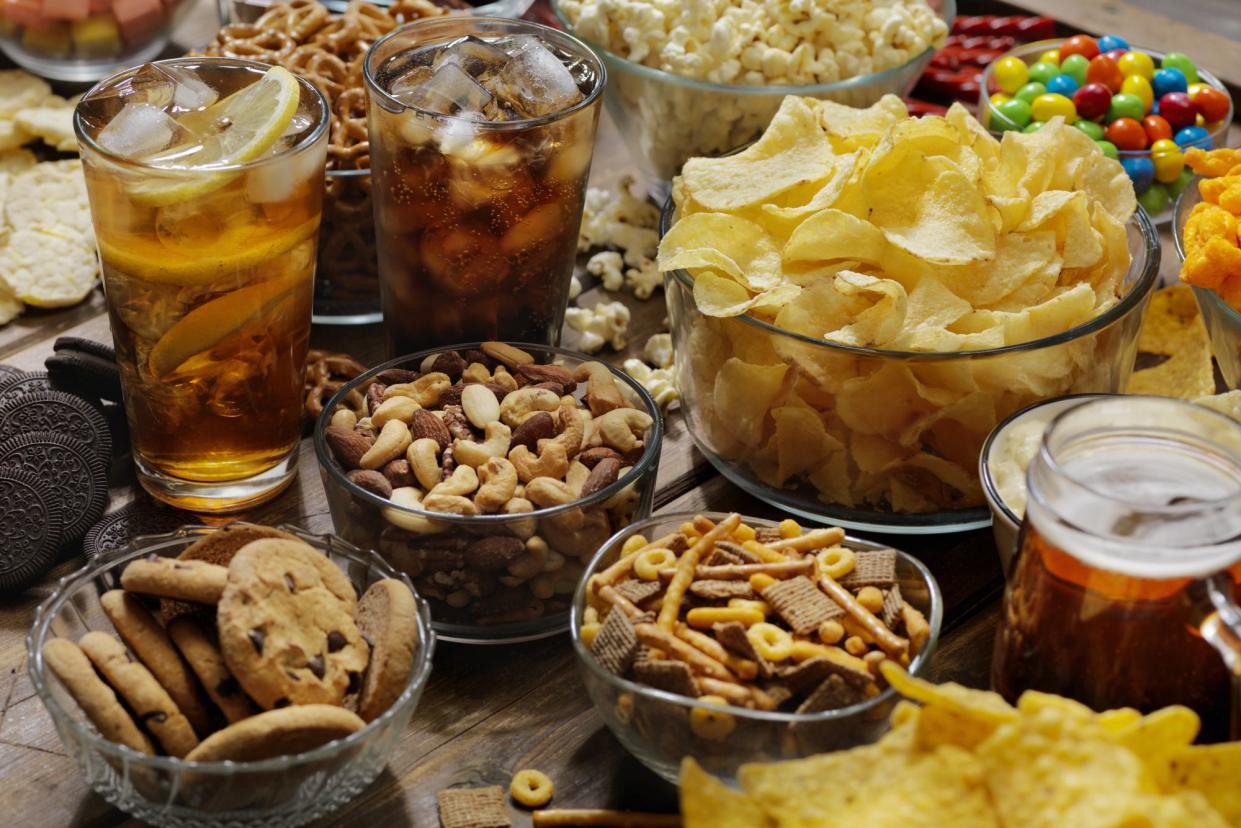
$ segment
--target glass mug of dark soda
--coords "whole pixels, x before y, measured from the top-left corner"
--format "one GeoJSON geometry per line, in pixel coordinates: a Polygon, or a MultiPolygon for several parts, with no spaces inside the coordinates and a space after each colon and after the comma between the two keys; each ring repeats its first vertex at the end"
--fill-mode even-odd
{"type": "Polygon", "coordinates": [[[418,21],[395,30],[372,45],[365,62],[373,194],[382,302],[390,352],[401,354],[461,341],[510,340],[554,344],[558,339],[568,296],[605,75],[603,65],[588,47],[565,33],[524,21],[462,17],[418,21]]]}
{"type": "Polygon", "coordinates": [[[995,646],[992,682],[1010,702],[1027,689],[1067,695],[1097,710],[1130,707],[1146,712],[1175,703],[1190,707],[1201,716],[1206,741],[1237,738],[1241,680],[1241,483],[1241,424],[1204,407],[1167,398],[1116,396],[1085,403],[1054,418],[1028,471],[1029,498],[1016,561],[1011,571],[995,646]]]}

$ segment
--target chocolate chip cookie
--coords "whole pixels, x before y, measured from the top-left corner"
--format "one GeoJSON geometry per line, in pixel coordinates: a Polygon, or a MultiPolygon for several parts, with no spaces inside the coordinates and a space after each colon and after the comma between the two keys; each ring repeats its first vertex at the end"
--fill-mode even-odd
{"type": "Polygon", "coordinates": [[[190,762],[231,761],[247,762],[300,753],[316,748],[333,740],[343,738],[364,728],[366,724],[355,714],[342,708],[329,705],[311,704],[264,712],[231,725],[210,736],[185,757],[190,762]]]}
{"type": "Polygon", "coordinates": [[[190,617],[178,617],[168,625],[168,633],[204,687],[208,695],[222,712],[229,723],[234,723],[254,714],[256,710],[251,702],[242,691],[240,685],[227,667],[217,642],[205,623],[198,619],[190,617]]]}
{"type": "Polygon", "coordinates": [[[418,643],[416,602],[410,589],[398,579],[384,579],[371,585],[358,603],[357,622],[363,636],[371,647],[370,663],[364,676],[357,706],[359,715],[368,723],[383,714],[401,694],[407,685],[418,643]]]}
{"type": "Polygon", "coordinates": [[[300,541],[265,539],[247,544],[233,557],[218,608],[219,642],[227,665],[249,696],[261,707],[268,710],[288,704],[340,704],[347,692],[359,689],[370,651],[355,623],[356,594],[347,576],[323,555],[300,541]]]}
{"type": "Polygon", "coordinates": [[[133,561],[127,565],[121,576],[122,587],[130,591],[203,604],[216,604],[224,590],[229,571],[224,567],[201,561],[184,561],[174,558],[166,558],[152,553],[146,557],[133,561]]]}
{"type": "Polygon", "coordinates": [[[56,638],[48,641],[43,645],[42,654],[45,662],[104,738],[148,755],[154,755],[154,749],[150,740],[137,726],[133,719],[121,704],[113,690],[99,677],[85,653],[74,643],[66,639],[56,638]]]}

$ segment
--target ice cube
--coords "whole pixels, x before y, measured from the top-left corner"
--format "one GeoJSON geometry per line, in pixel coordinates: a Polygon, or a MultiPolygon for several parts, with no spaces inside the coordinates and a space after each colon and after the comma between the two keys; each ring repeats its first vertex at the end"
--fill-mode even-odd
{"type": "Polygon", "coordinates": [[[462,68],[455,63],[445,63],[433,75],[400,99],[402,103],[445,115],[452,115],[484,121],[483,109],[492,101],[492,95],[462,68]]]}
{"type": "Polygon", "coordinates": [[[202,109],[214,103],[219,97],[218,93],[192,71],[175,67],[157,67],[162,69],[175,83],[172,102],[175,107],[184,111],[202,109]]]}
{"type": "Polygon", "coordinates": [[[535,36],[516,36],[508,40],[507,45],[510,59],[503,69],[487,82],[490,92],[507,103],[527,117],[539,117],[562,111],[582,99],[582,94],[574,77],[565,64],[535,36]]]}
{"type": "Polygon", "coordinates": [[[150,155],[169,146],[178,129],[177,122],[160,108],[150,103],[137,102],[126,104],[117,115],[98,132],[97,141],[104,149],[115,155],[132,159],[150,155]]]}
{"type": "Polygon", "coordinates": [[[435,58],[432,68],[436,70],[449,63],[455,63],[471,75],[477,78],[490,71],[499,71],[508,60],[508,56],[504,51],[477,37],[468,35],[444,47],[435,58]]]}

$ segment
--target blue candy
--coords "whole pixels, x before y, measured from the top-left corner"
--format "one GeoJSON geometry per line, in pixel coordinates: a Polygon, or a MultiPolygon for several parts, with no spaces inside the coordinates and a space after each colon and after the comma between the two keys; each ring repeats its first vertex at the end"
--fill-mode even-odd
{"type": "Polygon", "coordinates": [[[1168,92],[1186,92],[1188,88],[1188,82],[1183,72],[1176,68],[1164,68],[1156,71],[1152,79],[1152,84],[1156,101],[1168,92]]]}
{"type": "Polygon", "coordinates": [[[1071,99],[1073,95],[1079,88],[1077,81],[1071,75],[1065,74],[1059,74],[1049,79],[1046,85],[1046,89],[1047,93],[1059,94],[1071,99]]]}
{"type": "Polygon", "coordinates": [[[1135,191],[1139,195],[1149,189],[1154,180],[1155,171],[1153,161],[1147,157],[1121,158],[1120,163],[1131,180],[1135,191]]]}
{"type": "Polygon", "coordinates": [[[1173,139],[1177,145],[1183,149],[1192,146],[1196,146],[1205,149],[1209,149],[1211,145],[1210,135],[1206,129],[1202,127],[1194,125],[1185,127],[1176,132],[1173,139]]]}
{"type": "Polygon", "coordinates": [[[1117,49],[1129,50],[1131,45],[1123,38],[1117,35],[1105,35],[1098,38],[1097,43],[1100,52],[1105,53],[1117,49]]]}

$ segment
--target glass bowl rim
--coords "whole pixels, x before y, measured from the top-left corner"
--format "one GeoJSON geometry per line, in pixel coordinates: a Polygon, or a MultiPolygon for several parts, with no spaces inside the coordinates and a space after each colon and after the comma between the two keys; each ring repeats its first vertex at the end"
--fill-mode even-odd
{"type": "MultiPolygon", "coordinates": [[[[1145,255],[1138,278],[1132,288],[1111,307],[1102,313],[1073,328],[1029,341],[985,349],[942,352],[930,351],[902,351],[841,344],[793,332],[743,313],[729,318],[753,326],[769,335],[777,335],[832,352],[836,351],[862,358],[892,359],[915,362],[942,361],[991,357],[1014,353],[1030,352],[1061,345],[1100,331],[1123,319],[1153,291],[1158,275],[1161,253],[1159,236],[1149,215],[1139,206],[1126,224],[1135,223],[1141,235],[1145,255]]],[[[677,208],[670,194],[661,211],[659,230],[661,241],[673,224],[672,217],[677,208]]],[[[676,279],[693,299],[693,280],[685,270],[680,268],[665,272],[665,277],[676,279]]],[[[1131,271],[1136,262],[1130,262],[1131,271]]],[[[701,313],[694,302],[695,311],[701,313]]]]}
{"type": "Polygon", "coordinates": [[[372,59],[386,42],[416,29],[432,29],[436,27],[466,22],[480,31],[494,25],[526,27],[527,33],[536,34],[553,43],[563,39],[568,41],[580,51],[579,57],[585,57],[593,62],[598,74],[594,88],[579,101],[566,109],[538,117],[500,122],[466,121],[476,128],[479,134],[491,134],[532,129],[565,119],[592,106],[602,95],[608,80],[606,67],[603,61],[588,43],[567,30],[561,30],[524,18],[495,17],[463,14],[420,18],[401,25],[374,41],[368,49],[363,61],[364,86],[370,99],[386,110],[400,112],[409,110],[436,121],[451,123],[459,123],[466,120],[456,115],[445,115],[402,103],[381,87],[373,72],[372,59]]]}
{"type": "MultiPolygon", "coordinates": [[[[819,95],[869,86],[878,82],[895,78],[920,61],[928,60],[939,47],[932,46],[900,65],[883,70],[827,83],[802,85],[759,85],[723,84],[689,78],[629,60],[579,34],[560,9],[560,0],[550,0],[549,4],[554,15],[565,31],[584,43],[601,56],[601,60],[612,60],[632,73],[663,83],[682,86],[705,92],[736,94],[746,96],[819,95]]],[[[951,27],[951,23],[956,14],[956,0],[942,0],[942,10],[931,10],[951,27]]]]}
{"type": "MultiPolygon", "coordinates": [[[[667,522],[684,522],[700,515],[717,522],[732,513],[705,511],[701,512],[673,512],[656,514],[628,526],[613,534],[599,549],[586,567],[575,591],[570,609],[570,635],[578,663],[615,689],[686,707],[710,710],[727,709],[732,715],[756,721],[784,724],[797,723],[815,723],[847,718],[875,707],[898,695],[894,687],[888,686],[876,696],[842,708],[805,714],[755,710],[733,706],[713,704],[639,684],[615,675],[603,668],[581,642],[581,617],[585,604],[587,586],[598,569],[603,556],[619,547],[626,538],[655,525],[667,522]]],[[[919,559],[890,545],[846,535],[843,543],[851,548],[867,550],[893,549],[899,559],[912,565],[928,588],[929,606],[926,615],[931,629],[926,644],[906,669],[912,675],[917,675],[929,666],[937,649],[944,611],[942,592],[933,574],[919,559]]],[[[777,526],[777,521],[742,515],[742,523],[767,527],[777,526]]]]}
{"type": "MultiPolygon", "coordinates": [[[[979,107],[985,106],[987,114],[998,113],[987,92],[990,80],[994,75],[994,68],[1000,59],[1011,56],[1021,58],[1027,55],[1051,49],[1063,44],[1068,38],[1054,38],[1022,44],[1018,44],[998,57],[985,67],[979,78],[979,107]]],[[[1215,131],[1208,133],[1213,146],[1224,146],[1218,140],[1226,137],[1236,111],[1232,95],[1224,84],[1210,71],[1195,65],[1199,78],[1199,82],[1204,82],[1227,94],[1229,101],[1229,112],[1220,122],[1215,131]]],[[[1141,150],[1117,150],[1120,158],[1150,157],[1152,151],[1148,148],[1141,150]]],[[[1160,59],[1169,53],[1140,46],[1130,46],[1129,51],[1138,51],[1160,59]]],[[[994,136],[1000,134],[995,132],[984,126],[994,136]]],[[[981,124],[981,111],[978,118],[981,124]]]]}
{"type": "Polygon", "coordinates": [[[91,748],[152,769],[174,773],[189,771],[220,775],[286,771],[303,764],[327,759],[368,740],[424,687],[430,675],[437,638],[431,625],[429,606],[404,573],[398,572],[374,551],[362,549],[332,533],[315,534],[289,523],[274,527],[290,533],[313,545],[318,544],[377,571],[385,578],[397,578],[410,589],[416,601],[420,650],[404,689],[385,711],[361,730],[308,751],[250,762],[227,760],[207,762],[191,762],[177,757],[148,755],[106,738],[69,713],[51,692],[40,644],[50,640],[53,605],[64,605],[76,591],[100,576],[105,569],[113,569],[148,552],[172,546],[178,542],[215,531],[219,527],[196,524],[187,524],[169,532],[135,536],[125,546],[88,560],[86,564],[58,579],[50,595],[39,604],[26,639],[29,676],[38,696],[52,718],[67,723],[91,748]]]}
{"type": "Polygon", "coordinates": [[[320,469],[325,470],[351,495],[381,509],[394,509],[400,512],[458,526],[502,525],[524,519],[540,519],[571,510],[592,506],[604,502],[658,467],[662,444],[664,425],[659,408],[647,390],[625,372],[610,363],[596,359],[591,355],[554,346],[504,341],[510,345],[525,350],[552,354],[573,359],[580,363],[597,362],[606,366],[615,378],[623,381],[644,405],[646,414],[652,418],[651,431],[642,455],[627,474],[594,494],[558,506],[511,514],[483,514],[468,516],[429,511],[400,505],[364,489],[349,481],[327,448],[325,433],[335,408],[358,385],[384,371],[404,364],[418,362],[434,354],[480,348],[483,342],[469,342],[433,348],[395,357],[369,369],[342,386],[324,405],[322,412],[316,421],[313,435],[315,451],[320,469]]]}
{"type": "MultiPolygon", "coordinates": [[[[162,177],[188,177],[207,174],[242,172],[279,163],[311,150],[328,131],[331,121],[332,109],[321,91],[300,74],[290,72],[302,90],[311,90],[323,113],[314,129],[301,138],[295,145],[275,156],[264,156],[248,161],[236,164],[195,168],[191,167],[161,167],[115,154],[102,146],[88,134],[82,121],[81,104],[116,79],[137,72],[142,65],[119,70],[91,85],[74,107],[72,117],[74,132],[79,144],[112,164],[134,171],[156,172],[162,177]]],[[[203,56],[183,56],[147,62],[155,66],[186,66],[207,64],[269,70],[272,66],[258,61],[242,58],[203,56]]]]}

